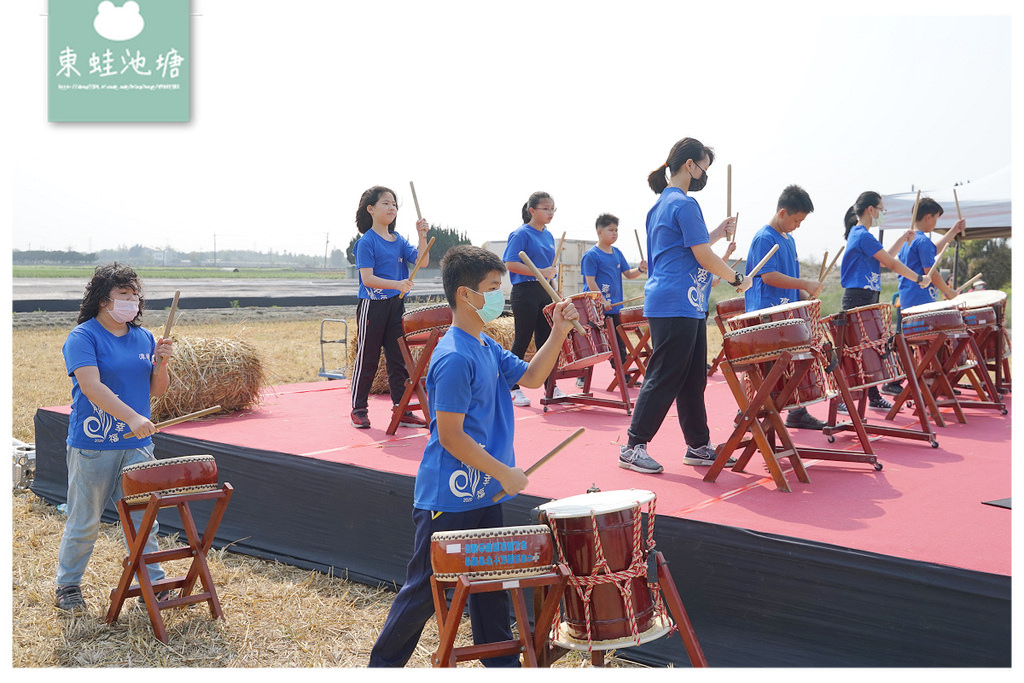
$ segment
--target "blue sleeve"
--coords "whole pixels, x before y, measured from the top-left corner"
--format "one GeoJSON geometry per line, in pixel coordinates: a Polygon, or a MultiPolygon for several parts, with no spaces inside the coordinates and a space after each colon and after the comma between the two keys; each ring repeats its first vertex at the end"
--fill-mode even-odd
{"type": "Polygon", "coordinates": [[[357,269],[374,267],[374,255],[372,247],[364,233],[356,242],[354,246],[354,250],[355,264],[357,269]]]}
{"type": "Polygon", "coordinates": [[[581,275],[585,277],[590,276],[596,276],[598,268],[597,259],[596,255],[589,249],[584,255],[581,262],[581,275]]]}
{"type": "Polygon", "coordinates": [[[923,239],[917,247],[918,256],[923,269],[930,269],[935,262],[936,249],[929,239],[927,245],[923,239]]]}
{"type": "Polygon", "coordinates": [[[435,385],[434,394],[430,397],[431,403],[431,408],[436,411],[466,414],[470,407],[472,396],[466,388],[471,386],[473,373],[470,360],[457,353],[446,353],[436,359],[436,364],[432,363],[431,371],[435,385]]]}
{"type": "Polygon", "coordinates": [[[521,262],[519,255],[519,251],[527,251],[520,230],[516,229],[510,235],[502,259],[506,262],[521,262]]]}
{"type": "Polygon", "coordinates": [[[497,342],[492,340],[490,345],[496,355],[500,373],[508,386],[509,390],[522,378],[529,366],[527,363],[502,347],[497,342]]]}
{"type": "Polygon", "coordinates": [[[709,234],[701,211],[696,201],[689,201],[680,203],[675,216],[683,236],[683,246],[689,248],[696,245],[709,243],[709,234]]]}
{"type": "MultiPolygon", "coordinates": [[[[748,253],[748,257],[746,265],[748,273],[768,253],[774,244],[768,239],[762,236],[757,236],[752,242],[748,253]]],[[[761,269],[755,277],[759,277],[766,272],[781,272],[781,247],[768,261],[761,269]]]]}
{"type": "Polygon", "coordinates": [[[884,249],[883,245],[873,235],[866,231],[865,230],[862,237],[859,241],[857,245],[860,250],[864,252],[867,256],[872,257],[880,250],[884,249]]]}
{"type": "Polygon", "coordinates": [[[98,367],[95,344],[90,334],[80,327],[76,327],[71,332],[65,342],[63,350],[68,376],[72,376],[75,370],[82,367],[94,366],[98,367]]]}
{"type": "Polygon", "coordinates": [[[402,242],[402,246],[403,260],[411,266],[414,266],[419,256],[418,251],[405,237],[398,235],[398,237],[402,242]]]}

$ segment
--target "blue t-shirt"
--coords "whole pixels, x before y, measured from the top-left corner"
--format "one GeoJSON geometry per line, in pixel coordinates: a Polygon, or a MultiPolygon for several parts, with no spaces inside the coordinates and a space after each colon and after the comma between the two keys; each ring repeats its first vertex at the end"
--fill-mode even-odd
{"type": "MultiPolygon", "coordinates": [[[[543,269],[549,267],[553,264],[555,256],[555,244],[553,234],[548,229],[538,230],[525,223],[510,233],[502,259],[506,262],[522,262],[519,256],[519,251],[524,251],[538,269],[543,269]]],[[[521,275],[510,271],[509,276],[512,285],[528,282],[537,281],[533,275],[521,275]]]]}
{"type": "Polygon", "coordinates": [[[529,366],[484,333],[478,338],[453,325],[439,341],[432,355],[425,384],[431,416],[430,434],[417,474],[414,490],[414,508],[434,511],[459,512],[493,505],[492,499],[502,488],[498,481],[460,461],[441,446],[437,428],[436,411],[464,414],[463,430],[494,458],[510,467],[514,466],[514,416],[510,390],[521,378],[529,366]]]}
{"type": "MultiPolygon", "coordinates": [[[[410,264],[414,265],[418,257],[418,251],[401,235],[394,233],[396,239],[391,243],[371,229],[362,235],[354,245],[355,264],[357,269],[371,268],[375,276],[392,280],[403,280],[408,278],[410,264]]],[[[388,299],[399,294],[401,290],[391,289],[368,288],[364,284],[360,272],[358,298],[363,299],[388,299]]]]}
{"type": "Polygon", "coordinates": [[[647,215],[648,280],[645,285],[644,313],[646,317],[672,317],[705,318],[708,310],[708,297],[712,282],[712,275],[701,267],[692,251],[692,246],[709,243],[709,236],[701,210],[696,200],[674,187],[667,187],[647,215]]]}
{"type": "MultiPolygon", "coordinates": [[[[629,271],[631,267],[620,250],[613,246],[610,254],[605,252],[595,245],[584,254],[581,263],[581,273],[584,278],[584,291],[590,291],[585,278],[589,276],[594,277],[605,300],[610,303],[623,301],[622,272],[629,271]]],[[[608,310],[607,313],[615,314],[622,310],[620,305],[608,310]]]]}
{"type": "MultiPolygon", "coordinates": [[[[918,231],[911,242],[902,246],[898,254],[898,259],[916,273],[926,274],[935,262],[936,254],[936,247],[927,234],[918,231]]],[[[930,285],[926,288],[922,288],[915,282],[899,275],[898,280],[898,290],[901,308],[907,308],[937,301],[938,293],[934,285],[930,285]]]]}
{"type": "Polygon", "coordinates": [[[851,229],[841,263],[841,285],[847,289],[865,289],[879,292],[881,288],[880,279],[880,262],[873,256],[884,247],[868,230],[865,226],[858,224],[851,229]]]}
{"type": "Polygon", "coordinates": [[[754,277],[751,287],[745,293],[745,310],[750,311],[771,307],[800,300],[800,289],[785,289],[771,286],[763,282],[761,275],[765,273],[776,272],[795,278],[800,278],[800,270],[795,241],[790,234],[785,235],[777,231],[769,225],[765,225],[755,234],[748,251],[746,266],[748,271],[761,261],[775,244],[780,247],[754,277]]]}
{"type": "Polygon", "coordinates": [[[150,417],[150,383],[156,342],[150,332],[140,327],[128,326],[128,333],[120,337],[113,335],[94,318],[75,327],[68,336],[63,346],[63,353],[68,374],[72,379],[72,400],[67,443],[73,447],[91,450],[118,450],[149,446],[152,442],[151,438],[123,440],[123,436],[131,431],[127,424],[106,413],[92,403],[81,389],[73,371],[93,365],[98,368],[101,382],[133,410],[146,418],[150,417]]]}

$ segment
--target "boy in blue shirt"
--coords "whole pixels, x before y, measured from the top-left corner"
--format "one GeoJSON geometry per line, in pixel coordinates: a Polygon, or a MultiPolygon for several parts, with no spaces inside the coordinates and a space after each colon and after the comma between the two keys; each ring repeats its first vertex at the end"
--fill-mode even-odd
{"type": "MultiPolygon", "coordinates": [[[[632,280],[647,272],[647,261],[642,259],[636,268],[631,267],[620,250],[613,246],[617,240],[619,219],[612,214],[601,214],[596,221],[598,243],[584,254],[581,263],[581,272],[585,281],[584,291],[601,292],[604,309],[604,314],[612,319],[615,332],[615,339],[619,348],[620,358],[625,358],[625,346],[617,331],[620,324],[619,315],[622,309],[622,305],[614,306],[610,305],[624,300],[622,276],[632,280]]],[[[577,386],[582,387],[585,379],[581,376],[577,381],[577,386]]],[[[609,359],[610,363],[614,364],[613,360],[609,359]]]]}
{"type": "MultiPolygon", "coordinates": [[[[496,254],[465,244],[451,248],[441,261],[442,281],[453,316],[453,323],[433,352],[426,381],[431,417],[430,434],[416,478],[412,515],[416,527],[413,553],[404,583],[391,608],[385,624],[371,652],[369,667],[404,666],[414,651],[423,628],[434,612],[431,589],[430,536],[436,531],[504,527],[501,503],[493,504],[492,497],[503,490],[511,496],[523,491],[529,480],[515,462],[513,447],[514,419],[510,388],[517,383],[532,388],[541,386],[555,365],[562,343],[578,314],[571,302],[563,301],[554,307],[552,332],[528,364],[483,333],[484,325],[501,314],[505,301],[500,289],[506,266],[496,254]]],[[[501,591],[470,596],[469,604],[474,642],[480,644],[511,639],[508,594],[501,591]]],[[[518,666],[518,656],[484,659],[484,666],[518,666]]]]}
{"type": "MultiPolygon", "coordinates": [[[[745,292],[745,311],[752,311],[798,301],[804,298],[801,293],[805,292],[808,298],[815,298],[824,288],[823,283],[801,278],[795,240],[791,235],[814,208],[808,193],[796,184],[786,187],[778,199],[776,213],[768,224],[761,228],[754,237],[748,250],[747,263],[748,272],[777,244],[779,249],[754,277],[750,288],[745,292]]],[[[786,426],[792,428],[821,430],[826,424],[810,414],[804,406],[787,411],[786,426]]]]}
{"type": "MultiPolygon", "coordinates": [[[[965,220],[959,219],[936,244],[931,241],[930,233],[935,229],[938,217],[944,213],[942,206],[935,200],[927,196],[920,200],[914,219],[915,232],[910,242],[904,243],[897,256],[898,260],[916,273],[927,274],[935,262],[937,252],[941,250],[965,228],[965,220]]],[[[903,275],[898,275],[898,291],[900,307],[904,309],[936,301],[940,291],[946,299],[953,299],[957,294],[943,279],[937,268],[931,275],[929,286],[923,288],[903,275]]],[[[882,386],[882,393],[898,395],[902,392],[902,384],[898,382],[890,382],[882,386]]]]}

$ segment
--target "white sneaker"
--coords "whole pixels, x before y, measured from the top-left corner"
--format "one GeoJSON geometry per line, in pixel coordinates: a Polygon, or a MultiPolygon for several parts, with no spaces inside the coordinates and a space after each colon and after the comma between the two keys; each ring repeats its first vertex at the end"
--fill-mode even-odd
{"type": "Polygon", "coordinates": [[[563,398],[567,396],[564,392],[562,392],[557,386],[553,388],[552,397],[554,399],[563,398]]]}
{"type": "Polygon", "coordinates": [[[532,405],[530,400],[521,389],[514,389],[512,392],[513,406],[526,407],[532,405]]]}

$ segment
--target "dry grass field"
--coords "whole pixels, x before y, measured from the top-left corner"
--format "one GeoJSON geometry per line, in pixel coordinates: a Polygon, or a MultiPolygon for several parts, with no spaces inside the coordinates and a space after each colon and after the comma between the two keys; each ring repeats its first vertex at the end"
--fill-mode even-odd
{"type": "MultiPolygon", "coordinates": [[[[126,551],[118,526],[104,524],[82,586],[89,613],[75,616],[62,615],[53,605],[56,558],[64,517],[30,492],[16,491],[12,499],[12,664],[16,667],[363,667],[394,596],[392,589],[369,587],[335,577],[235,554],[228,548],[210,552],[210,564],[226,619],[214,622],[203,604],[164,612],[170,643],[164,646],[153,635],[144,608],[128,602],[118,622],[108,626],[102,621],[126,551]]],[[[219,322],[195,322],[185,315],[175,324],[175,335],[243,338],[258,348],[270,384],[315,381],[320,364],[320,316],[301,319],[262,321],[244,310],[224,312],[219,322]]],[[[64,370],[61,347],[70,327],[22,327],[16,324],[13,333],[13,437],[26,442],[34,442],[32,419],[37,407],[68,404],[71,384],[64,370]]],[[[427,667],[437,643],[436,623],[430,621],[409,666],[427,667]]],[[[572,652],[555,665],[568,668],[589,666],[589,659],[572,652]]],[[[146,320],[148,328],[159,334],[164,316],[151,312],[146,320]]],[[[168,563],[168,575],[184,573],[185,563],[168,563]]],[[[460,631],[459,645],[469,644],[467,622],[460,631]]],[[[635,666],[613,656],[606,661],[612,666],[635,666]]],[[[176,537],[161,539],[162,547],[178,545],[176,537]]]]}

